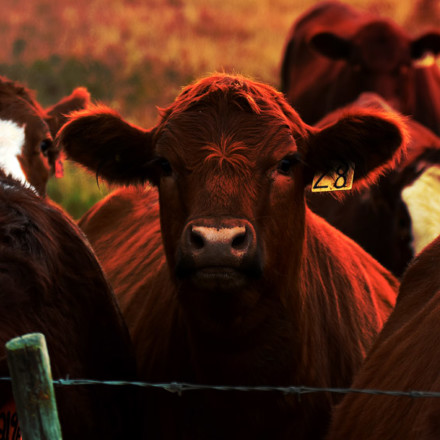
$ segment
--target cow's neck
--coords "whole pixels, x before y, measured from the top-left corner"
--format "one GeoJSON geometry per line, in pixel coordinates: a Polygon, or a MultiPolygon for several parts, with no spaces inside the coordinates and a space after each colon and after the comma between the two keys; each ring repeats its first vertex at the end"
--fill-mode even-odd
{"type": "Polygon", "coordinates": [[[192,364],[195,369],[196,380],[200,383],[243,385],[273,385],[273,380],[268,378],[278,377],[279,385],[288,385],[294,372],[291,367],[300,361],[296,358],[298,350],[294,347],[298,344],[295,335],[294,323],[283,308],[275,309],[270,311],[271,316],[266,319],[259,327],[245,334],[224,338],[219,335],[207,334],[193,326],[189,325],[189,338],[192,364]]]}
{"type": "MultiPolygon", "coordinates": [[[[265,268],[263,278],[256,281],[251,288],[259,292],[259,301],[251,311],[247,311],[242,320],[242,324],[226,330],[219,327],[217,331],[208,332],[204,325],[199,326],[188,316],[186,320],[192,356],[192,363],[196,368],[197,382],[236,384],[262,384],[273,385],[273,376],[279,379],[278,385],[292,385],[292,380],[297,374],[294,366],[301,363],[301,328],[302,298],[298,291],[298,284],[304,232],[304,212],[299,207],[295,212],[295,225],[290,225],[289,233],[281,236],[276,244],[275,237],[271,235],[271,245],[277,250],[265,268]],[[287,243],[288,237],[295,237],[295,243],[287,243]]],[[[298,202],[297,207],[305,206],[298,202]]]]}
{"type": "Polygon", "coordinates": [[[301,332],[302,348],[301,346],[302,370],[298,375],[307,383],[317,386],[348,386],[350,383],[336,383],[334,378],[326,376],[333,371],[338,371],[338,377],[350,378],[365,354],[366,349],[371,343],[371,331],[366,331],[363,335],[355,316],[355,310],[363,299],[353,297],[360,292],[360,286],[347,285],[341,258],[350,259],[349,245],[346,246],[346,237],[312,212],[308,210],[306,224],[307,224],[299,283],[299,294],[302,300],[299,328],[301,332]],[[348,338],[357,349],[350,353],[341,351],[348,338]]]}

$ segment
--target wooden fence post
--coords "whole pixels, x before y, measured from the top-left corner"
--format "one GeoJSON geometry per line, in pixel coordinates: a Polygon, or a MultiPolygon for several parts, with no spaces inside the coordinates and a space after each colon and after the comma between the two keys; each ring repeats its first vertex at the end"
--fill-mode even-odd
{"type": "Polygon", "coordinates": [[[7,358],[10,375],[12,379],[12,388],[21,432],[23,440],[62,440],[61,429],[57,411],[49,357],[45,337],[40,333],[31,333],[11,340],[6,343],[7,358]]]}

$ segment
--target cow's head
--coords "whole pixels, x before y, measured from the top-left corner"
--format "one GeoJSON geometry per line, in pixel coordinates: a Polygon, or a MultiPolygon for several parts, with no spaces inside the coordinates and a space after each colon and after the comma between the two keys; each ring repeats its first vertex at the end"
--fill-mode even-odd
{"type": "Polygon", "coordinates": [[[437,55],[440,51],[440,33],[435,31],[427,33],[415,39],[411,39],[403,30],[391,21],[383,20],[375,20],[363,26],[350,38],[344,38],[332,32],[325,31],[314,34],[310,40],[310,44],[320,54],[330,59],[347,61],[348,70],[344,79],[345,87],[353,88],[354,96],[363,91],[372,91],[380,94],[396,109],[405,114],[412,114],[414,109],[414,98],[413,63],[428,53],[437,55]]]}
{"type": "Polygon", "coordinates": [[[343,159],[355,164],[355,187],[364,185],[392,163],[399,154],[404,135],[399,121],[393,116],[375,111],[349,112],[327,128],[315,129],[305,125],[280,94],[270,87],[238,76],[218,75],[203,79],[184,89],[172,105],[161,111],[161,120],[153,129],[147,131],[130,124],[108,109],[102,107],[76,113],[59,133],[59,142],[63,145],[68,156],[112,182],[131,184],[147,181],[158,187],[163,241],[169,267],[183,302],[190,304],[192,313],[221,320],[235,318],[261,301],[267,301],[280,294],[275,287],[279,281],[289,287],[289,276],[297,271],[303,250],[305,213],[304,188],[311,183],[314,172],[324,171],[332,160],[343,159]]]}
{"type": "Polygon", "coordinates": [[[76,89],[72,94],[46,110],[41,107],[34,97],[31,91],[16,83],[0,77],[0,166],[6,173],[23,182],[27,182],[41,195],[45,196],[47,181],[52,174],[60,175],[62,169],[60,151],[55,147],[53,140],[58,130],[66,120],[67,114],[71,111],[85,108],[90,100],[88,92],[83,88],[76,89]]]}

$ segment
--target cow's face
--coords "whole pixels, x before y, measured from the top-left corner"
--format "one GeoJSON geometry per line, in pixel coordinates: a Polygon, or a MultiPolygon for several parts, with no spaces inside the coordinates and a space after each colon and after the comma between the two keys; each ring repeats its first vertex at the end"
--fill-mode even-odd
{"type": "Polygon", "coordinates": [[[304,189],[310,182],[314,172],[324,171],[334,159],[355,163],[358,185],[372,179],[395,159],[403,139],[399,122],[374,110],[345,115],[331,125],[321,130],[307,127],[279,93],[267,86],[234,76],[220,75],[204,79],[185,89],[172,105],[163,111],[160,123],[150,131],[144,131],[125,122],[111,111],[100,109],[79,114],[62,129],[59,139],[70,156],[111,181],[132,182],[148,180],[158,187],[163,241],[171,275],[176,285],[178,294],[187,311],[201,320],[236,323],[261,303],[275,299],[280,304],[280,284],[292,290],[304,250],[305,212],[304,189]]]}
{"type": "Polygon", "coordinates": [[[89,94],[84,88],[77,88],[73,93],[45,111],[33,97],[31,92],[18,84],[0,77],[0,166],[4,171],[23,183],[29,183],[39,195],[45,196],[46,192],[46,187],[49,177],[54,174],[60,177],[62,169],[60,157],[60,152],[53,142],[53,138],[58,130],[67,118],[67,114],[71,111],[85,108],[89,102],[89,94]]]}
{"type": "Polygon", "coordinates": [[[5,101],[2,102],[3,106],[0,112],[0,123],[1,129],[0,144],[1,156],[0,165],[5,172],[24,183],[28,183],[41,195],[45,195],[46,184],[49,178],[51,165],[49,157],[55,149],[53,145],[49,128],[38,109],[37,109],[21,98],[14,97],[11,106],[5,106],[5,101]]]}
{"type": "Polygon", "coordinates": [[[414,112],[415,99],[413,62],[428,52],[438,53],[440,49],[440,34],[435,32],[426,34],[413,40],[392,22],[384,20],[375,20],[362,27],[351,38],[346,39],[330,32],[322,32],[315,35],[311,38],[311,44],[320,54],[332,59],[347,61],[342,80],[343,87],[352,91],[354,100],[361,92],[368,91],[377,93],[387,100],[393,108],[405,114],[410,114],[414,112]]]}
{"type": "Polygon", "coordinates": [[[187,304],[192,313],[228,321],[259,303],[262,289],[257,288],[267,282],[265,273],[279,273],[282,278],[288,272],[287,266],[301,250],[304,211],[303,182],[298,146],[307,136],[307,129],[294,112],[286,107],[277,93],[263,88],[263,96],[252,95],[250,91],[243,91],[238,80],[235,86],[232,81],[230,90],[213,89],[212,93],[185,99],[163,111],[163,120],[155,130],[154,182],[159,188],[162,235],[170,271],[175,280],[182,303],[187,304]],[[295,247],[290,249],[291,259],[282,258],[292,235],[295,235],[295,247]],[[300,224],[297,234],[292,231],[300,224]]]}
{"type": "MultiPolygon", "coordinates": [[[[293,125],[279,109],[271,115],[255,113],[242,97],[241,109],[232,97],[230,102],[202,103],[186,111],[170,115],[159,128],[155,147],[156,161],[159,168],[157,184],[159,188],[162,232],[169,267],[179,286],[183,301],[199,292],[198,304],[206,303],[203,309],[220,315],[222,309],[230,310],[250,307],[259,300],[257,285],[265,282],[263,274],[277,272],[286,274],[286,259],[279,258],[286,253],[286,246],[292,246],[291,239],[295,234],[294,249],[300,252],[303,233],[293,234],[296,224],[302,225],[304,214],[302,167],[298,166],[300,157],[295,136],[301,141],[306,131],[300,124],[294,134],[293,125]],[[240,296],[236,292],[248,292],[240,296]]],[[[291,259],[295,258],[295,252],[291,249],[291,259]]]]}
{"type": "Polygon", "coordinates": [[[353,38],[349,64],[352,70],[354,80],[361,90],[374,91],[386,99],[389,104],[397,110],[407,114],[411,111],[409,104],[413,99],[411,95],[411,87],[412,81],[410,41],[398,28],[385,21],[378,21],[370,24],[361,29],[353,38]]]}

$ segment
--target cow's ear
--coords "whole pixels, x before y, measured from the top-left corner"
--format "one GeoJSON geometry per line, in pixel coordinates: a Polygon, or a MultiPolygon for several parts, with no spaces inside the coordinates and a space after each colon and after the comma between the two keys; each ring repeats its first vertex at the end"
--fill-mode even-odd
{"type": "Polygon", "coordinates": [[[306,184],[311,184],[313,176],[326,174],[336,164],[352,164],[354,168],[353,188],[358,189],[368,186],[374,182],[383,174],[394,167],[406,153],[407,145],[409,138],[403,118],[399,114],[373,109],[355,109],[342,114],[338,120],[320,129],[311,127],[309,137],[305,145],[305,150],[302,155],[306,166],[306,184]]]}
{"type": "Polygon", "coordinates": [[[114,111],[104,106],[101,106],[73,113],[70,119],[60,130],[56,139],[57,145],[65,151],[67,157],[80,164],[111,183],[128,184],[137,184],[153,178],[151,174],[151,161],[153,153],[152,142],[152,133],[129,123],[125,121],[114,111]]]}
{"type": "Polygon", "coordinates": [[[432,31],[425,34],[419,37],[411,42],[411,55],[413,59],[418,59],[424,56],[428,52],[432,53],[436,56],[440,51],[440,33],[436,31],[432,31]]]}
{"type": "Polygon", "coordinates": [[[77,87],[70,95],[63,98],[57,103],[46,109],[46,122],[48,123],[52,136],[55,137],[58,131],[67,120],[69,113],[86,108],[90,105],[90,95],[87,89],[83,87],[77,87]]]}
{"type": "Polygon", "coordinates": [[[310,45],[319,53],[324,56],[333,60],[345,60],[349,59],[351,51],[351,43],[347,40],[332,33],[328,32],[323,32],[315,34],[310,40],[310,45]]]}

